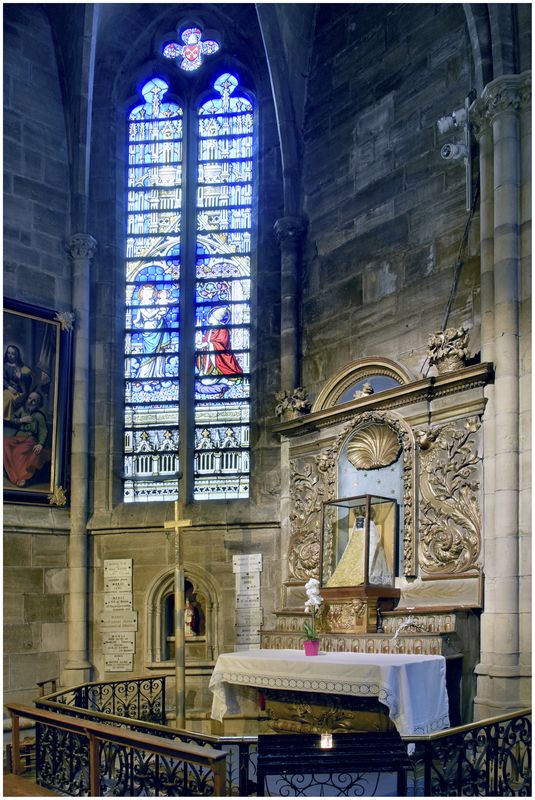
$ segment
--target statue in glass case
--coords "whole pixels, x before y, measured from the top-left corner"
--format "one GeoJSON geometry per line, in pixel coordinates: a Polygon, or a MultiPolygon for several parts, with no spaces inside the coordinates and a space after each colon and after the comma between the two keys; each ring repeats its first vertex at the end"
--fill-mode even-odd
{"type": "Polygon", "coordinates": [[[324,587],[384,586],[393,587],[396,567],[397,504],[395,500],[369,495],[333,501],[326,504],[324,517],[322,565],[322,583],[324,587]]]}

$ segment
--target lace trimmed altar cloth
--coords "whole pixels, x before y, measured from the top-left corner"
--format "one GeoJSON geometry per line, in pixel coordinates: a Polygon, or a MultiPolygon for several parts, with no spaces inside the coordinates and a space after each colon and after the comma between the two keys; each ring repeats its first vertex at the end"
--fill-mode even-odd
{"type": "Polygon", "coordinates": [[[212,718],[221,721],[226,713],[240,713],[240,687],[250,687],[278,689],[282,691],[308,691],[360,697],[375,698],[388,707],[390,718],[401,735],[423,735],[449,727],[448,704],[446,685],[446,663],[443,655],[428,655],[343,653],[321,653],[315,657],[308,657],[298,650],[278,650],[267,649],[236,652],[220,655],[208,686],[213,693],[212,718]]]}

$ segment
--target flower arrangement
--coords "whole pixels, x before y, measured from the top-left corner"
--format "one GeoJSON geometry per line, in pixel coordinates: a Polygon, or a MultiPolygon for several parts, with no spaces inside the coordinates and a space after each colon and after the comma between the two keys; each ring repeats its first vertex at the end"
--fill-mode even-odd
{"type": "Polygon", "coordinates": [[[305,586],[305,590],[308,598],[303,609],[307,612],[311,612],[312,616],[311,623],[305,621],[303,628],[307,641],[319,642],[319,637],[316,630],[316,618],[317,612],[323,601],[319,591],[320,582],[316,579],[312,577],[305,586]]]}

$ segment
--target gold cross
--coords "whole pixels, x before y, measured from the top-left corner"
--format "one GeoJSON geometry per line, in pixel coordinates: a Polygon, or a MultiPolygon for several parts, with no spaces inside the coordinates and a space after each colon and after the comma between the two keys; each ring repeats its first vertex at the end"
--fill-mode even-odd
{"type": "Polygon", "coordinates": [[[184,502],[176,500],[174,505],[175,513],[174,519],[169,521],[164,522],[164,528],[170,530],[174,530],[175,534],[175,560],[178,565],[180,562],[180,541],[181,537],[180,535],[182,528],[188,527],[192,525],[192,519],[183,519],[184,506],[184,502]]]}

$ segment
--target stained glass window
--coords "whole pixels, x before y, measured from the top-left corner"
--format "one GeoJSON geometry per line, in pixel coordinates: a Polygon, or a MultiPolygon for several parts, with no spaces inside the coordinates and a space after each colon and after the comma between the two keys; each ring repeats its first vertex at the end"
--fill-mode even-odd
{"type": "Polygon", "coordinates": [[[133,109],[129,118],[128,223],[126,252],[125,421],[125,501],[173,500],[178,498],[179,448],[178,418],[179,408],[179,332],[180,244],[182,189],[182,109],[175,103],[161,100],[169,85],[155,77],[142,88],[144,103],[133,109]]]}
{"type": "Polygon", "coordinates": [[[212,96],[199,107],[190,145],[197,158],[191,174],[183,173],[182,142],[183,120],[194,111],[164,99],[169,85],[158,77],[147,82],[142,90],[144,102],[132,110],[129,119],[128,216],[126,271],[125,406],[125,502],[172,500],[177,498],[179,469],[193,471],[193,498],[248,498],[249,484],[250,363],[249,355],[253,110],[251,101],[239,90],[236,76],[224,72],[214,83],[212,96]],[[193,441],[189,449],[191,464],[179,465],[179,412],[181,403],[193,403],[193,430],[180,433],[193,441]],[[179,357],[192,359],[192,386],[179,384],[179,357]],[[195,305],[194,320],[180,324],[180,302],[195,305]],[[181,240],[181,234],[194,224],[197,233],[189,248],[181,240]],[[191,287],[191,301],[179,295],[184,286],[191,287]]]}
{"type": "Polygon", "coordinates": [[[216,96],[201,105],[198,116],[198,173],[197,196],[196,332],[195,429],[195,472],[194,497],[247,497],[249,485],[249,432],[250,366],[249,360],[251,213],[252,187],[253,110],[251,102],[237,90],[238,82],[235,76],[225,73],[214,82],[216,96]]]}

